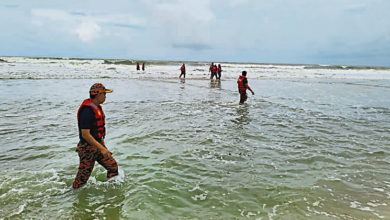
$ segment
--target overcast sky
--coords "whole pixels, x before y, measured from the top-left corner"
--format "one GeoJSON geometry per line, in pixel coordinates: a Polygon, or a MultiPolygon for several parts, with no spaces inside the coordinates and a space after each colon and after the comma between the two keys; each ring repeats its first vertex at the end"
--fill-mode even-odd
{"type": "Polygon", "coordinates": [[[298,63],[390,66],[390,0],[109,0],[70,0],[64,1],[50,0],[0,0],[0,56],[27,56],[135,59],[169,60],[254,62],[265,63],[298,63]]]}

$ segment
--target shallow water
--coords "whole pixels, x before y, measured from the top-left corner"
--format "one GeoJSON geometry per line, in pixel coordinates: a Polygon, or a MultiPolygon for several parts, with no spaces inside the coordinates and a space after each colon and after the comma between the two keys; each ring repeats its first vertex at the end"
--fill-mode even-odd
{"type": "Polygon", "coordinates": [[[249,83],[255,92],[255,96],[250,95],[247,104],[239,105],[235,79],[224,79],[220,82],[203,79],[190,79],[182,80],[169,78],[133,79],[129,78],[67,79],[0,79],[0,89],[4,92],[0,101],[0,161],[3,165],[0,183],[0,218],[23,219],[37,218],[84,219],[236,219],[390,219],[390,178],[388,172],[390,165],[390,114],[389,103],[390,81],[385,79],[280,78],[252,79],[249,74],[249,83]],[[106,143],[119,165],[121,175],[117,179],[106,181],[105,170],[97,164],[87,185],[76,191],[70,190],[78,165],[78,156],[74,151],[78,140],[76,112],[83,99],[87,97],[88,89],[95,81],[115,90],[103,105],[107,119],[107,132],[106,143]]]}

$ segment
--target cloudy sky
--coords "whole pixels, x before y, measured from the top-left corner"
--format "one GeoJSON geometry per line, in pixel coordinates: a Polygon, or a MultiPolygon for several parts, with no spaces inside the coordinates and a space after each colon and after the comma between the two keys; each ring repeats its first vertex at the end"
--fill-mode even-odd
{"type": "Polygon", "coordinates": [[[151,59],[156,60],[225,61],[271,63],[299,63],[364,65],[373,65],[390,66],[390,0],[113,0],[109,1],[93,0],[69,0],[65,1],[49,0],[0,0],[0,56],[78,57],[83,58],[151,59]]]}

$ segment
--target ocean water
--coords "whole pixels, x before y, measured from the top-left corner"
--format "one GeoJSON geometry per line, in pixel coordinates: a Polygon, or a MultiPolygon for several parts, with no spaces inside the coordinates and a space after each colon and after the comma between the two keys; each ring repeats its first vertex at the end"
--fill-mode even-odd
{"type": "Polygon", "coordinates": [[[61,59],[10,57],[0,57],[4,62],[0,62],[0,161],[2,165],[0,172],[0,219],[275,219],[390,219],[390,99],[390,69],[379,67],[222,63],[222,81],[209,80],[208,63],[187,62],[187,76],[185,80],[179,78],[181,63],[169,61],[146,61],[146,71],[136,71],[133,61],[120,62],[113,60],[61,59]],[[78,168],[78,156],[75,150],[78,140],[76,112],[83,99],[87,98],[89,87],[97,81],[114,90],[103,105],[107,120],[107,146],[119,164],[120,176],[110,180],[106,180],[104,168],[97,164],[87,184],[78,190],[69,190],[78,168]],[[249,84],[255,92],[255,96],[250,95],[246,104],[239,106],[236,79],[242,70],[248,71],[249,84]]]}

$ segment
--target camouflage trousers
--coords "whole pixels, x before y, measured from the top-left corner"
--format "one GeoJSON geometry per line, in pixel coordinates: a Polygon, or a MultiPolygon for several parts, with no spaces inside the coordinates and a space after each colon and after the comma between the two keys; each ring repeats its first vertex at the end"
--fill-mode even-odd
{"type": "Polygon", "coordinates": [[[73,188],[78,188],[87,182],[93,170],[96,161],[101,165],[107,170],[107,179],[118,175],[118,165],[113,157],[109,158],[103,156],[100,151],[94,146],[90,145],[87,143],[83,144],[79,143],[75,151],[78,152],[80,161],[77,175],[73,183],[73,188]]]}

